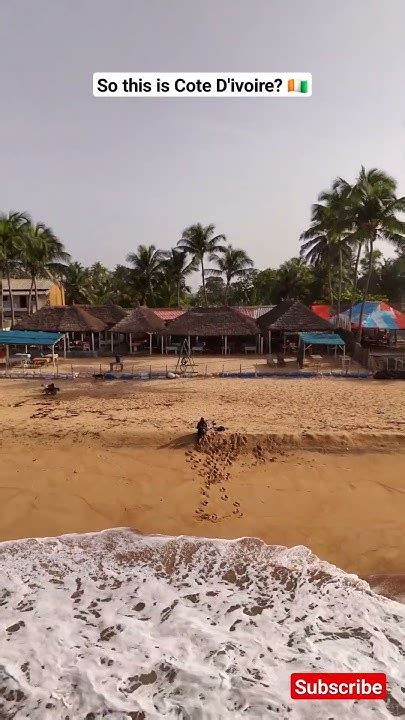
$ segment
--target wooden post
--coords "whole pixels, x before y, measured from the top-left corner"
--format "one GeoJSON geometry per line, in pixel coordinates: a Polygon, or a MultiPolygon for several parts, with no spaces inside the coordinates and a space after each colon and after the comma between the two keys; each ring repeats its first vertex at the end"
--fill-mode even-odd
{"type": "Polygon", "coordinates": [[[114,339],[113,335],[114,335],[112,331],[111,334],[111,352],[114,353],[114,339]]]}
{"type": "Polygon", "coordinates": [[[152,377],[152,369],[150,364],[149,375],[149,379],[153,378],[152,377]]]}
{"type": "Polygon", "coordinates": [[[226,357],[227,354],[227,337],[225,334],[224,343],[224,353],[226,357]]]}
{"type": "Polygon", "coordinates": [[[240,372],[239,373],[241,377],[242,374],[242,368],[240,363],[240,372]]]}
{"type": "Polygon", "coordinates": [[[269,330],[268,333],[268,353],[271,354],[271,330],[269,330]]]}
{"type": "Polygon", "coordinates": [[[10,352],[9,349],[9,345],[6,345],[6,372],[8,371],[9,363],[10,352]]]}
{"type": "Polygon", "coordinates": [[[149,346],[150,352],[150,356],[152,356],[152,333],[149,333],[150,337],[150,342],[149,346]]]}
{"type": "Polygon", "coordinates": [[[66,339],[66,334],[64,334],[63,339],[63,349],[64,359],[66,360],[67,355],[66,344],[67,344],[66,339]]]}
{"type": "Polygon", "coordinates": [[[206,363],[205,372],[205,376],[207,376],[207,365],[206,363]]]}
{"type": "Polygon", "coordinates": [[[55,374],[55,347],[56,346],[52,345],[52,363],[54,372],[55,374]]]}
{"type": "Polygon", "coordinates": [[[130,350],[130,354],[132,354],[132,333],[129,333],[129,342],[130,350]]]}
{"type": "Polygon", "coordinates": [[[164,352],[164,337],[162,334],[161,339],[161,353],[163,356],[164,352]]]}
{"type": "Polygon", "coordinates": [[[95,350],[95,346],[94,333],[92,330],[91,335],[91,341],[92,351],[94,354],[95,350]]]}

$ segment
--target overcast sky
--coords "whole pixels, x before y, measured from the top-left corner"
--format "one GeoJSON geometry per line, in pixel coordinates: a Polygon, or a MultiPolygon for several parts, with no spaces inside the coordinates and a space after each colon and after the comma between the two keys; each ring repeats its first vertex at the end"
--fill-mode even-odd
{"type": "Polygon", "coordinates": [[[4,0],[0,4],[0,210],[21,209],[52,226],[74,258],[88,264],[99,260],[112,267],[143,242],[166,249],[175,244],[185,227],[195,222],[212,223],[235,245],[246,249],[259,267],[274,266],[298,252],[298,236],[309,222],[310,206],[338,174],[351,181],[362,165],[381,167],[396,177],[401,195],[405,193],[405,41],[405,0],[153,0],[4,0]],[[168,72],[312,71],[314,96],[308,99],[108,99],[92,97],[92,73],[97,71],[168,72]]]}

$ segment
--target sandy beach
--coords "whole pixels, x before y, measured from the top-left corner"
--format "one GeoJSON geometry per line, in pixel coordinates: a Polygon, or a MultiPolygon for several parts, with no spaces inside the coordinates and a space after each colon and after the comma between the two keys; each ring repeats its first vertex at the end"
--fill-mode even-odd
{"type": "Polygon", "coordinates": [[[311,380],[203,379],[144,382],[107,382],[59,381],[61,392],[56,400],[42,397],[39,381],[1,380],[1,472],[0,495],[3,510],[0,522],[0,540],[94,531],[112,527],[133,527],[144,533],[232,538],[255,535],[270,544],[305,545],[322,558],[352,573],[404,573],[405,539],[402,527],[405,507],[405,390],[400,383],[319,378],[311,380]],[[195,423],[201,415],[225,426],[227,432],[215,434],[201,453],[193,448],[195,423]]]}

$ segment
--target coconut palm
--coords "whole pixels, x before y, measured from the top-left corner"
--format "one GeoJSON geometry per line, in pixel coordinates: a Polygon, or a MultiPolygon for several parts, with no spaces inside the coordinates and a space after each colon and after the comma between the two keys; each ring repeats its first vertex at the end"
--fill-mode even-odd
{"type": "Polygon", "coordinates": [[[212,224],[204,227],[200,222],[185,229],[177,245],[187,253],[200,265],[204,300],[205,303],[208,307],[208,301],[206,289],[206,281],[205,258],[207,255],[211,258],[212,256],[224,251],[223,243],[226,239],[224,234],[215,235],[215,226],[212,224]]]}
{"type": "Polygon", "coordinates": [[[11,270],[15,267],[21,265],[21,255],[24,243],[24,233],[26,226],[30,223],[30,218],[28,214],[24,212],[11,211],[7,214],[4,213],[0,214],[0,264],[7,278],[9,291],[12,327],[15,323],[15,314],[14,299],[11,284],[11,270]]]}
{"type": "Polygon", "coordinates": [[[62,271],[62,282],[64,287],[66,302],[67,304],[80,303],[85,303],[90,302],[91,288],[89,273],[88,268],[86,268],[80,263],[75,261],[68,264],[62,271]]]}
{"type": "Polygon", "coordinates": [[[238,249],[234,249],[230,243],[220,255],[215,253],[211,255],[211,260],[217,264],[218,269],[211,269],[207,272],[212,276],[225,277],[225,286],[224,297],[225,303],[227,306],[230,286],[233,280],[240,280],[245,277],[249,270],[253,267],[254,263],[244,250],[238,249]]]}
{"type": "Polygon", "coordinates": [[[38,296],[37,279],[40,277],[55,280],[59,278],[64,266],[70,259],[70,255],[65,251],[63,243],[59,240],[51,228],[42,223],[27,223],[24,228],[24,232],[22,254],[22,260],[24,268],[31,278],[31,285],[28,300],[28,313],[31,314],[32,300],[33,289],[35,293],[35,302],[36,310],[38,310],[38,296]]]}
{"type": "Polygon", "coordinates": [[[373,254],[375,243],[380,240],[388,241],[396,247],[403,245],[405,236],[405,222],[399,219],[398,214],[405,212],[405,197],[397,198],[396,193],[397,186],[395,180],[384,172],[375,168],[367,171],[363,166],[351,193],[352,217],[354,230],[351,234],[351,240],[360,243],[367,248],[369,259],[360,313],[358,339],[361,339],[365,304],[369,288],[370,280],[373,268],[373,254]]]}
{"type": "Polygon", "coordinates": [[[197,269],[197,265],[193,257],[189,262],[187,256],[187,252],[175,249],[171,249],[166,255],[163,267],[165,278],[172,281],[176,287],[177,307],[180,307],[180,301],[181,291],[185,289],[185,280],[191,273],[197,269]]]}
{"type": "Polygon", "coordinates": [[[310,288],[314,280],[312,269],[308,266],[303,258],[292,258],[281,265],[277,271],[277,278],[275,292],[277,302],[290,299],[293,300],[305,299],[310,292],[310,288]]]}
{"type": "Polygon", "coordinates": [[[301,249],[301,255],[314,266],[318,268],[324,268],[327,273],[330,297],[330,303],[333,304],[333,294],[332,275],[334,267],[338,266],[337,311],[340,315],[344,262],[351,256],[351,247],[347,237],[352,225],[350,213],[351,208],[348,189],[341,187],[333,187],[331,191],[324,191],[318,197],[319,202],[312,207],[311,220],[311,226],[301,235],[300,239],[303,243],[301,249]]]}
{"type": "Polygon", "coordinates": [[[126,260],[132,265],[135,275],[135,279],[139,289],[141,297],[141,304],[145,303],[148,293],[153,306],[154,304],[154,287],[159,277],[165,258],[164,253],[153,245],[147,246],[143,245],[139,245],[137,251],[127,255],[126,260]]]}

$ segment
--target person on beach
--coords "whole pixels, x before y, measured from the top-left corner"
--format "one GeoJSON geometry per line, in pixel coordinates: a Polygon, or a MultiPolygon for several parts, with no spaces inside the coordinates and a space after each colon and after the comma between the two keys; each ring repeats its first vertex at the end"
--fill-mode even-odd
{"type": "Polygon", "coordinates": [[[204,438],[207,432],[208,428],[208,427],[207,423],[203,417],[202,416],[197,424],[197,444],[199,444],[200,445],[204,438]]]}

